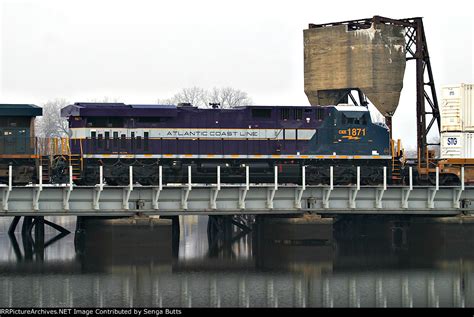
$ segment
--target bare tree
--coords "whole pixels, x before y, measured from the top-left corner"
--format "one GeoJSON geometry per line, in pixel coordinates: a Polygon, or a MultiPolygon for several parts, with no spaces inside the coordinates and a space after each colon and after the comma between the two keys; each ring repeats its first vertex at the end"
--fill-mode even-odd
{"type": "Polygon", "coordinates": [[[435,157],[440,157],[440,146],[437,144],[440,144],[440,136],[437,134],[432,134],[428,136],[428,138],[427,142],[432,145],[428,146],[430,150],[434,150],[435,154],[435,157]]]}
{"type": "Polygon", "coordinates": [[[157,104],[164,105],[171,105],[176,104],[175,100],[172,98],[161,98],[157,99],[157,104]]]}
{"type": "Polygon", "coordinates": [[[212,103],[219,103],[222,108],[229,108],[246,105],[253,104],[251,99],[246,92],[236,89],[229,87],[225,87],[223,88],[213,88],[209,94],[207,100],[207,104],[212,103]]]}
{"type": "MultiPolygon", "coordinates": [[[[62,98],[56,98],[58,99],[51,100],[42,105],[43,111],[43,116],[38,118],[36,121],[36,134],[41,137],[47,138],[66,137],[70,135],[67,119],[61,117],[60,113],[61,109],[69,104],[69,102],[62,98]]],[[[103,97],[101,98],[92,98],[87,100],[87,102],[102,103],[116,103],[120,101],[117,98],[103,97]]]]}
{"type": "Polygon", "coordinates": [[[368,108],[370,112],[371,117],[373,122],[385,123],[385,117],[381,114],[377,108],[371,104],[370,103],[368,108]]]}
{"type": "Polygon", "coordinates": [[[434,135],[429,135],[428,138],[428,143],[433,144],[439,144],[440,142],[440,138],[439,134],[432,134],[434,135]]]}
{"type": "Polygon", "coordinates": [[[120,101],[119,99],[114,97],[109,97],[105,96],[101,98],[94,98],[86,99],[85,102],[98,103],[120,103],[120,101]]]}
{"type": "Polygon", "coordinates": [[[195,106],[201,106],[201,107],[206,105],[207,94],[208,94],[204,89],[197,87],[193,87],[189,88],[185,88],[183,89],[179,92],[174,95],[172,99],[175,103],[189,103],[195,106]]]}
{"type": "Polygon", "coordinates": [[[219,103],[222,108],[230,108],[238,106],[253,104],[247,93],[240,90],[229,87],[219,88],[214,88],[210,91],[208,91],[198,87],[192,87],[190,88],[185,88],[175,94],[172,98],[159,99],[156,101],[160,104],[168,104],[189,103],[198,107],[209,107],[209,103],[219,103]]]}
{"type": "Polygon", "coordinates": [[[66,119],[61,117],[60,112],[61,108],[65,107],[69,103],[64,99],[55,99],[45,103],[42,107],[43,107],[43,116],[37,119],[36,124],[36,132],[38,136],[48,138],[61,137],[65,137],[69,135],[68,123],[66,119]]]}

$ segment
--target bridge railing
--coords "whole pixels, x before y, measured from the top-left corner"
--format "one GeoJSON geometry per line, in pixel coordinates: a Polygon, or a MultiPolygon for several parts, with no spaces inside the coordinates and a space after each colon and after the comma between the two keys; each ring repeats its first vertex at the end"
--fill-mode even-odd
{"type": "Polygon", "coordinates": [[[412,171],[410,169],[409,184],[393,186],[388,184],[387,168],[383,168],[384,180],[381,184],[366,186],[361,184],[360,168],[355,185],[335,185],[334,167],[330,168],[329,184],[319,185],[308,185],[306,167],[302,167],[301,184],[283,184],[278,181],[279,171],[276,166],[272,183],[253,183],[248,165],[245,171],[245,182],[240,184],[230,184],[222,183],[220,166],[216,168],[216,182],[211,184],[194,183],[191,167],[188,167],[187,182],[180,184],[164,183],[163,168],[159,167],[158,183],[151,186],[142,186],[134,181],[133,165],[129,167],[129,183],[124,186],[110,186],[105,183],[103,166],[99,166],[99,182],[93,186],[76,186],[73,181],[72,167],[69,168],[69,176],[67,184],[43,184],[40,178],[37,184],[26,186],[12,186],[12,166],[9,170],[8,184],[0,185],[2,200],[0,215],[35,213],[78,215],[82,214],[111,215],[140,212],[152,214],[186,214],[191,212],[205,214],[254,213],[301,213],[305,212],[328,213],[359,213],[372,214],[391,213],[414,214],[458,214],[466,210],[473,210],[469,203],[474,201],[474,187],[465,185],[463,181],[459,186],[440,186],[438,170],[435,184],[431,186],[414,186],[412,171]]]}

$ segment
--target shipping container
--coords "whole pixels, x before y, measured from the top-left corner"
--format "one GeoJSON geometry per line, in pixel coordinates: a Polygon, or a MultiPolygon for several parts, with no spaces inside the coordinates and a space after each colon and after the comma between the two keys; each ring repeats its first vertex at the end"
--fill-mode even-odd
{"type": "Polygon", "coordinates": [[[455,85],[444,86],[442,89],[442,101],[440,106],[441,124],[441,132],[474,132],[474,84],[459,84],[455,85]]]}
{"type": "Polygon", "coordinates": [[[443,132],[441,135],[441,158],[474,158],[474,133],[464,132],[443,132]]]}

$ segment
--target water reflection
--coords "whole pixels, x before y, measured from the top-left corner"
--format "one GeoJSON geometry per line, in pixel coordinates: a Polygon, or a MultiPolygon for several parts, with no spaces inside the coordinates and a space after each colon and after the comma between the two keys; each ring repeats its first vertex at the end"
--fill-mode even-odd
{"type": "Polygon", "coordinates": [[[44,217],[24,217],[21,228],[21,232],[23,251],[20,248],[16,236],[16,229],[22,217],[18,216],[14,217],[8,230],[8,237],[10,240],[13,251],[18,262],[27,261],[37,261],[39,262],[44,260],[44,250],[66,236],[70,233],[70,231],[51,221],[44,219],[44,217]],[[57,230],[56,235],[52,235],[49,239],[45,241],[44,229],[46,225],[56,230],[57,230]]]}
{"type": "MultiPolygon", "coordinates": [[[[181,219],[179,249],[173,247],[170,227],[133,229],[127,226],[110,228],[89,228],[80,238],[71,234],[44,249],[43,259],[19,257],[18,253],[25,255],[23,236],[17,232],[17,244],[8,238],[7,230],[10,219],[0,218],[0,307],[96,306],[101,307],[163,306],[198,307],[401,307],[474,307],[474,225],[428,224],[421,221],[404,222],[397,219],[376,219],[362,218],[339,221],[335,226],[334,241],[293,242],[261,238],[255,231],[236,239],[242,230],[233,229],[217,239],[208,239],[208,218],[189,216],[181,219]]],[[[72,218],[56,218],[51,220],[74,232],[76,224],[72,218]]],[[[56,231],[47,227],[45,241],[56,235],[56,231]]]]}

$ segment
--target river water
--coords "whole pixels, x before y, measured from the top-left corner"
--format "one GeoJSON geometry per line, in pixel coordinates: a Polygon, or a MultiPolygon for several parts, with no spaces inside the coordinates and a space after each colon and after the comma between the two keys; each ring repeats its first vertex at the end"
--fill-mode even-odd
{"type": "Polygon", "coordinates": [[[138,233],[128,230],[113,235],[102,229],[86,233],[85,243],[79,244],[74,240],[75,217],[47,218],[73,232],[54,243],[47,244],[58,232],[46,226],[46,249],[36,250],[22,240],[20,230],[16,234],[16,239],[11,239],[7,232],[11,218],[0,218],[0,307],[262,307],[474,307],[474,229],[468,225],[408,223],[391,219],[359,219],[355,221],[340,221],[335,228],[334,239],[327,241],[269,241],[256,237],[256,233],[242,234],[235,239],[209,241],[207,234],[208,217],[187,216],[181,218],[179,242],[173,245],[169,233],[148,229],[138,233]]]}

